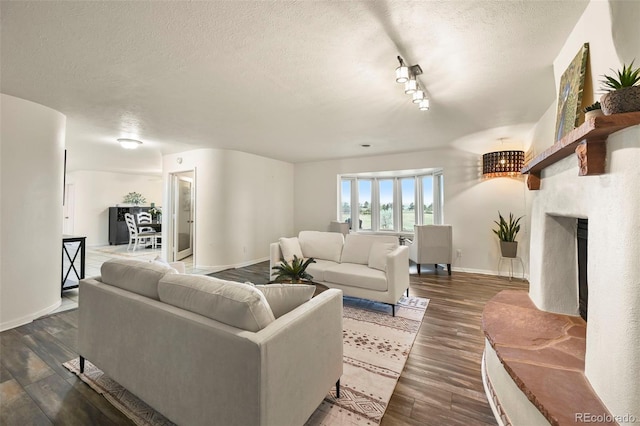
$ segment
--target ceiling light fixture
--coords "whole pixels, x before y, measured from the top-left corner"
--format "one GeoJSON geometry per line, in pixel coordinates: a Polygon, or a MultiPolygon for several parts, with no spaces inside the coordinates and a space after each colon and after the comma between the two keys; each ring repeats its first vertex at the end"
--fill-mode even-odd
{"type": "Polygon", "coordinates": [[[525,155],[524,151],[511,150],[509,151],[499,151],[487,153],[483,155],[483,178],[506,177],[516,177],[521,175],[521,171],[524,166],[525,155]]]}
{"type": "Polygon", "coordinates": [[[429,109],[429,100],[426,93],[417,80],[417,76],[421,75],[423,72],[419,64],[407,66],[404,61],[400,56],[397,56],[400,66],[396,70],[396,82],[405,84],[405,94],[412,95],[412,102],[418,104],[419,110],[425,111],[429,109]]]}
{"type": "Polygon", "coordinates": [[[400,65],[396,70],[396,82],[399,83],[404,83],[408,81],[409,79],[409,67],[406,66],[404,62],[400,56],[396,57],[398,58],[400,65]]]}
{"type": "Polygon", "coordinates": [[[420,103],[423,99],[424,101],[424,94],[423,90],[421,90],[419,86],[418,86],[417,90],[413,93],[412,100],[413,103],[420,103]]]}
{"type": "Polygon", "coordinates": [[[405,84],[405,94],[413,94],[417,89],[417,83],[415,77],[416,76],[411,75],[409,79],[405,84]]]}
{"type": "Polygon", "coordinates": [[[122,148],[127,149],[134,149],[138,148],[138,146],[142,144],[142,142],[138,140],[126,138],[120,138],[116,140],[120,143],[120,144],[122,148]]]}

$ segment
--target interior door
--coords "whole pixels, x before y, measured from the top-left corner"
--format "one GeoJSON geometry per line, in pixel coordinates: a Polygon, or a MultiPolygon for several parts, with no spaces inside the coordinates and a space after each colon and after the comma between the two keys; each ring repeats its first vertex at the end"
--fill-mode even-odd
{"type": "Polygon", "coordinates": [[[174,184],[174,201],[174,256],[175,260],[181,260],[193,254],[193,229],[194,219],[193,203],[194,197],[193,172],[186,172],[186,173],[175,175],[174,184]]]}

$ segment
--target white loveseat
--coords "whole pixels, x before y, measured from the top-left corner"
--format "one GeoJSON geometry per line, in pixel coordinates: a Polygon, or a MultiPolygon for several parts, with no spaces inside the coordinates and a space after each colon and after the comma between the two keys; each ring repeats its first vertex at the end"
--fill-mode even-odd
{"type": "Polygon", "coordinates": [[[392,314],[395,315],[395,305],[409,287],[409,270],[408,247],[398,245],[398,238],[394,236],[351,234],[344,236],[339,232],[301,231],[297,237],[283,238],[278,242],[270,244],[270,268],[280,264],[283,259],[292,260],[294,253],[297,257],[314,258],[316,262],[309,265],[306,271],[313,276],[313,281],[334,288],[341,289],[345,295],[386,303],[392,305],[392,314]]]}
{"type": "MultiPolygon", "coordinates": [[[[173,422],[182,425],[303,425],[343,373],[342,312],[342,293],[337,290],[328,290],[285,313],[281,299],[277,310],[270,309],[265,289],[203,276],[177,274],[170,266],[125,259],[106,262],[102,267],[101,276],[80,281],[78,348],[82,370],[85,358],[173,422]]],[[[311,286],[301,285],[305,292],[311,286]]]]}

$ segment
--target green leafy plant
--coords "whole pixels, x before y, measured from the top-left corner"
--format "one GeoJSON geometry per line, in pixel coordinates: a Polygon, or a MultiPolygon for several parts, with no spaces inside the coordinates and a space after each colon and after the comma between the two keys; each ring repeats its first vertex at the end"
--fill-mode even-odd
{"type": "Polygon", "coordinates": [[[601,105],[599,101],[596,101],[596,102],[584,108],[584,110],[583,110],[585,113],[591,111],[597,110],[601,110],[601,105]]]}
{"type": "Polygon", "coordinates": [[[123,202],[125,203],[138,204],[142,204],[146,202],[146,198],[141,195],[140,193],[134,192],[130,192],[123,197],[123,202]]]}
{"type": "Polygon", "coordinates": [[[154,219],[158,217],[158,215],[161,215],[162,213],[161,209],[157,207],[153,206],[155,207],[151,207],[148,211],[154,219]]]}
{"type": "Polygon", "coordinates": [[[309,257],[307,260],[301,259],[294,255],[293,259],[290,263],[284,260],[277,266],[272,267],[273,270],[277,271],[277,274],[273,280],[275,282],[279,282],[300,283],[312,281],[313,276],[306,272],[306,268],[312,263],[316,263],[315,259],[309,257]]]}
{"type": "Polygon", "coordinates": [[[602,90],[611,91],[633,86],[640,82],[640,67],[634,69],[633,66],[634,60],[628,66],[623,64],[623,69],[616,71],[612,69],[612,71],[616,74],[612,76],[604,74],[603,76],[606,80],[601,80],[602,90]]]}
{"type": "Polygon", "coordinates": [[[523,216],[521,216],[515,219],[513,213],[509,213],[509,221],[507,222],[503,216],[499,213],[499,221],[493,221],[498,225],[499,229],[493,229],[493,231],[498,237],[502,241],[511,242],[515,241],[515,239],[520,229],[520,221],[523,216]]]}

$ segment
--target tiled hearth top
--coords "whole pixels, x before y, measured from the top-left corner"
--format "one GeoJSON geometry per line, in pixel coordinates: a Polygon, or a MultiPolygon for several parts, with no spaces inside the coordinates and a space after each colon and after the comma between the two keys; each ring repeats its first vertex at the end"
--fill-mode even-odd
{"type": "MultiPolygon", "coordinates": [[[[594,392],[584,374],[584,365],[586,342],[586,323],[582,318],[545,312],[537,309],[525,291],[504,290],[489,301],[485,306],[482,320],[484,333],[507,371],[516,384],[552,425],[573,425],[581,424],[576,417],[576,413],[586,413],[608,415],[608,411],[594,392]]],[[[594,424],[616,424],[614,423],[590,423],[594,424]]]]}

